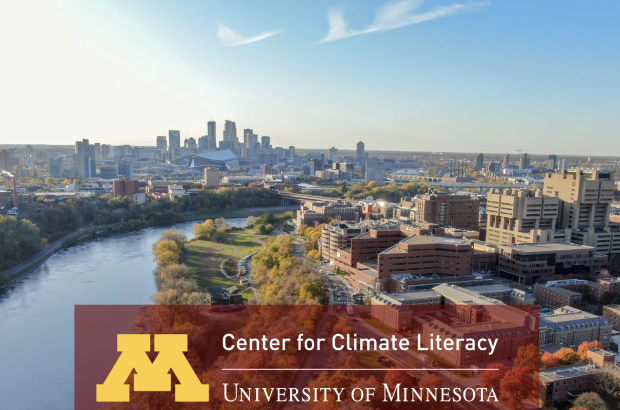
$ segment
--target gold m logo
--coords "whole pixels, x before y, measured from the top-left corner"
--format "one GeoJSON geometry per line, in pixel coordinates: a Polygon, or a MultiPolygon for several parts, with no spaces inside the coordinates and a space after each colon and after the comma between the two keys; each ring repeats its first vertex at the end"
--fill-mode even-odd
{"type": "Polygon", "coordinates": [[[158,334],[154,336],[154,350],[160,353],[152,363],[146,352],[150,352],[150,335],[118,334],[117,339],[117,349],[121,354],[104,383],[96,385],[96,396],[97,402],[130,402],[130,386],[124,383],[135,368],[137,374],[134,377],[134,390],[144,392],[171,391],[171,375],[167,373],[172,369],[180,382],[175,387],[175,402],[209,402],[209,386],[201,383],[183,353],[187,351],[187,335],[179,334],[158,334]]]}

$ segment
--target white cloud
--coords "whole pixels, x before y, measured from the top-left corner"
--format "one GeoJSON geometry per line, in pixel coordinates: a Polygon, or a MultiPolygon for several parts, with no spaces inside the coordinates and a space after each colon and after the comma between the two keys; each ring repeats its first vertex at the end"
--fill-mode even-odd
{"type": "Polygon", "coordinates": [[[364,34],[391,30],[427,21],[458,14],[476,11],[489,5],[491,2],[473,2],[466,4],[456,4],[436,7],[424,13],[416,14],[415,12],[426,0],[404,0],[387,3],[376,12],[373,23],[361,29],[348,29],[343,10],[330,10],[328,14],[328,19],[330,27],[328,35],[318,43],[325,43],[364,34]]]}
{"type": "Polygon", "coordinates": [[[219,24],[218,29],[217,36],[224,46],[229,47],[242,45],[251,43],[259,41],[279,34],[284,31],[272,31],[264,32],[252,37],[244,37],[239,33],[224,25],[219,24]]]}

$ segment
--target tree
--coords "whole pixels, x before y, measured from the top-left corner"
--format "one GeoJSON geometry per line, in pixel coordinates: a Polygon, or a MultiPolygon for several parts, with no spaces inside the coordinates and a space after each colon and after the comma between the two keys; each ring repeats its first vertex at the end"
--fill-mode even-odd
{"type": "Polygon", "coordinates": [[[543,370],[544,369],[546,369],[553,368],[561,366],[560,359],[559,359],[554,355],[548,352],[545,352],[542,357],[543,370]]]}
{"type": "Polygon", "coordinates": [[[582,361],[586,361],[587,355],[588,350],[597,348],[600,349],[604,349],[604,346],[602,342],[598,341],[591,342],[585,341],[578,348],[577,352],[580,356],[582,361]]]}
{"type": "Polygon", "coordinates": [[[531,392],[537,388],[530,376],[530,372],[528,368],[518,366],[514,366],[502,379],[500,383],[501,398],[509,407],[517,408],[521,407],[524,400],[528,398],[531,392]]]}
{"type": "Polygon", "coordinates": [[[529,345],[520,347],[518,351],[517,356],[515,360],[515,365],[526,368],[532,373],[540,369],[540,350],[538,346],[531,344],[529,345]]]}
{"type": "Polygon", "coordinates": [[[214,224],[217,228],[229,229],[229,225],[227,223],[225,218],[221,217],[215,219],[214,224]]]}
{"type": "Polygon", "coordinates": [[[574,407],[580,407],[585,408],[589,410],[607,410],[608,408],[603,399],[599,395],[598,393],[592,392],[587,392],[582,394],[576,399],[574,403],[574,407]]]}
{"type": "Polygon", "coordinates": [[[500,383],[503,378],[510,368],[501,363],[494,363],[486,366],[491,369],[499,369],[486,371],[481,372],[481,388],[493,389],[498,397],[500,393],[500,383]]]}
{"type": "Polygon", "coordinates": [[[581,358],[579,354],[572,349],[564,347],[566,348],[562,348],[553,355],[558,358],[560,362],[560,365],[564,366],[579,363],[581,362],[581,358]]]}
{"type": "Polygon", "coordinates": [[[161,240],[169,240],[174,241],[181,250],[183,250],[186,242],[187,242],[187,236],[181,232],[172,230],[165,230],[162,234],[161,240]]]}
{"type": "MultiPolygon", "coordinates": [[[[400,388],[413,388],[414,384],[412,379],[410,375],[404,370],[391,370],[386,373],[384,380],[387,385],[393,390],[400,382],[400,388]]],[[[392,369],[401,369],[401,366],[393,366],[392,369]]]]}
{"type": "Polygon", "coordinates": [[[207,219],[205,222],[196,224],[194,226],[194,235],[196,239],[202,240],[206,240],[211,239],[217,228],[214,225],[213,220],[207,219]]]}
{"type": "Polygon", "coordinates": [[[226,237],[227,231],[225,228],[220,227],[219,229],[218,227],[213,237],[215,241],[220,242],[224,241],[225,237],[226,237]]]}
{"type": "Polygon", "coordinates": [[[246,220],[246,225],[249,227],[253,227],[256,222],[257,218],[256,216],[248,216],[246,220]]]}

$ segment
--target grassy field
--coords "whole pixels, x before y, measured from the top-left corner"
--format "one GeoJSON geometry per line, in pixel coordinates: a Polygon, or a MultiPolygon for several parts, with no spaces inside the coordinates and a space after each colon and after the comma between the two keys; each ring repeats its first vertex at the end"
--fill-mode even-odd
{"type": "MultiPolygon", "coordinates": [[[[238,286],[241,291],[246,288],[239,285],[239,282],[228,279],[220,272],[220,263],[226,258],[233,255],[233,249],[228,242],[229,240],[235,245],[237,252],[235,259],[239,259],[256,250],[260,250],[262,246],[251,239],[256,236],[252,230],[242,230],[240,231],[233,231],[228,234],[224,242],[220,243],[212,241],[200,240],[189,243],[186,247],[186,252],[184,258],[184,263],[193,270],[193,277],[202,289],[212,286],[230,287],[234,285],[238,286]]],[[[250,295],[249,290],[246,294],[250,295]]]]}
{"type": "Polygon", "coordinates": [[[395,331],[389,327],[377,320],[372,318],[362,318],[366,323],[372,326],[383,333],[388,334],[395,333],[395,331]]]}

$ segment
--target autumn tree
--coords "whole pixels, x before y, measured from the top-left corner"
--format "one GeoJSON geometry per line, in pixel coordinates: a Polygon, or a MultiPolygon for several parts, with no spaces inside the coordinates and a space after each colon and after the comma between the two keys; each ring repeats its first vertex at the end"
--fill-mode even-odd
{"type": "Polygon", "coordinates": [[[193,229],[195,238],[201,240],[206,240],[211,239],[217,228],[214,225],[213,220],[207,218],[203,223],[199,223],[195,224],[193,229]]]}
{"type": "Polygon", "coordinates": [[[576,364],[581,362],[581,358],[579,354],[570,348],[564,347],[559,350],[554,354],[559,360],[561,366],[576,364]]]}
{"type": "MultiPolygon", "coordinates": [[[[441,389],[443,386],[441,379],[437,376],[433,374],[426,374],[420,379],[419,384],[419,388],[424,389],[430,389],[432,390],[437,389],[441,389]]],[[[442,403],[436,402],[428,402],[426,407],[430,410],[440,409],[443,408],[442,403]]]]}
{"type": "Polygon", "coordinates": [[[501,363],[494,363],[487,366],[490,369],[499,369],[486,371],[481,372],[481,387],[494,390],[498,397],[500,393],[500,383],[503,378],[510,368],[501,363]]]}
{"type": "Polygon", "coordinates": [[[580,356],[582,361],[586,361],[588,349],[589,350],[597,348],[600,349],[604,349],[604,346],[602,342],[598,341],[588,342],[590,341],[585,341],[580,345],[579,346],[577,352],[580,356]]]}
{"type": "Polygon", "coordinates": [[[574,402],[574,407],[584,408],[590,410],[607,410],[608,408],[604,401],[598,393],[592,392],[585,392],[580,395],[574,402]]]}
{"type": "Polygon", "coordinates": [[[532,373],[540,369],[540,350],[538,346],[532,344],[525,346],[521,346],[518,351],[515,360],[515,365],[526,368],[532,373]]]}
{"type": "Polygon", "coordinates": [[[546,369],[553,368],[561,366],[560,359],[554,355],[548,352],[545,352],[542,357],[542,358],[543,369],[546,369]]]}
{"type": "Polygon", "coordinates": [[[530,370],[525,367],[515,366],[509,370],[502,379],[500,383],[501,398],[502,402],[513,408],[518,408],[522,407],[522,404],[537,387],[530,376],[530,370]]]}

